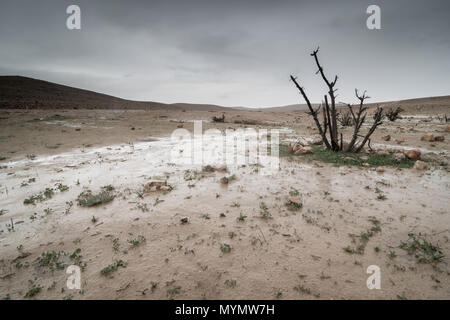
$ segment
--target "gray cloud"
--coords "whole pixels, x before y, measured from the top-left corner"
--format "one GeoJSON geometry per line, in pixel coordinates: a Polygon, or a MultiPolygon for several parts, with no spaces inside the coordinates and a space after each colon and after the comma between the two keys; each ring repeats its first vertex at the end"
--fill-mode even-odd
{"type": "Polygon", "coordinates": [[[288,80],[290,72],[298,75],[313,101],[320,101],[325,91],[309,53],[319,44],[321,48],[320,56],[329,77],[339,74],[339,100],[353,101],[353,88],[365,89],[377,101],[449,94],[450,52],[450,21],[446,16],[450,8],[448,1],[332,1],[162,1],[76,1],[82,11],[82,30],[70,31],[65,28],[66,8],[72,1],[41,1],[5,0],[0,3],[0,73],[25,75],[75,86],[131,99],[176,102],[212,103],[233,106],[241,105],[258,107],[289,104],[302,102],[298,94],[288,80]],[[382,30],[371,31],[366,28],[366,9],[371,3],[381,6],[382,30]]]}

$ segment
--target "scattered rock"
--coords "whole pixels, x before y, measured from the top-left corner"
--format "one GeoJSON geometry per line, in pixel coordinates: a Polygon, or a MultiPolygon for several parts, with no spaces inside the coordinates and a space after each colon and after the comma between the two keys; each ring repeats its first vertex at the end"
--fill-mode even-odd
{"type": "Polygon", "coordinates": [[[207,165],[203,167],[202,170],[204,172],[213,172],[215,171],[214,167],[210,165],[207,165]]]}
{"type": "Polygon", "coordinates": [[[178,126],[177,124],[177,128],[182,128],[185,126],[183,124],[179,124],[178,126]]]}
{"type": "Polygon", "coordinates": [[[382,156],[388,156],[389,154],[390,153],[386,150],[380,150],[376,151],[376,154],[382,156]]]}
{"type": "Polygon", "coordinates": [[[163,185],[165,186],[161,186],[159,190],[162,191],[171,191],[172,189],[172,187],[168,185],[163,185]]]}
{"type": "Polygon", "coordinates": [[[367,156],[361,156],[360,159],[364,161],[366,161],[370,158],[367,156]]]}
{"type": "Polygon", "coordinates": [[[220,179],[220,183],[225,185],[229,183],[229,179],[227,177],[223,177],[220,179]]]}
{"type": "Polygon", "coordinates": [[[407,150],[409,151],[405,151],[405,155],[410,159],[420,159],[421,153],[419,150],[407,150]]]}
{"type": "Polygon", "coordinates": [[[227,167],[225,166],[221,166],[217,167],[209,165],[207,165],[203,167],[202,171],[205,172],[225,172],[227,171],[227,167]]]}
{"type": "Polygon", "coordinates": [[[303,145],[299,143],[298,143],[294,145],[292,149],[293,152],[297,152],[299,150],[303,147],[303,145]]]}
{"type": "Polygon", "coordinates": [[[189,221],[190,220],[186,217],[185,217],[181,219],[180,220],[181,224],[187,224],[189,221]]]}
{"type": "Polygon", "coordinates": [[[366,162],[367,163],[363,163],[363,166],[366,167],[370,167],[370,164],[366,162]]]}
{"type": "Polygon", "coordinates": [[[405,159],[406,157],[404,153],[399,152],[395,153],[392,157],[393,159],[397,161],[401,161],[405,159]]]}
{"type": "Polygon", "coordinates": [[[382,167],[377,167],[376,172],[380,173],[384,173],[385,171],[386,170],[382,167]]]}
{"type": "Polygon", "coordinates": [[[401,143],[405,142],[405,138],[401,137],[402,138],[396,138],[395,140],[397,144],[401,144],[401,143]]]}
{"type": "Polygon", "coordinates": [[[306,146],[301,148],[296,151],[295,150],[295,155],[301,155],[309,153],[312,153],[312,147],[306,146]]]}
{"type": "Polygon", "coordinates": [[[445,129],[446,132],[450,132],[450,124],[448,124],[445,129]]]}
{"type": "Polygon", "coordinates": [[[292,153],[293,151],[293,147],[288,146],[287,148],[286,146],[286,152],[288,153],[292,153]]]}
{"type": "Polygon", "coordinates": [[[434,138],[433,134],[426,134],[421,137],[421,141],[425,141],[430,142],[435,141],[435,136],[434,138]]]}
{"type": "Polygon", "coordinates": [[[441,142],[445,140],[445,137],[443,136],[435,136],[434,138],[434,142],[435,141],[441,142]]]}
{"type": "Polygon", "coordinates": [[[417,170],[426,170],[428,167],[427,163],[424,162],[420,160],[417,160],[414,165],[414,168],[417,170]]]}
{"type": "Polygon", "coordinates": [[[147,192],[164,191],[171,191],[173,188],[169,185],[168,185],[166,181],[152,181],[144,185],[144,192],[149,193],[147,192]]]}
{"type": "Polygon", "coordinates": [[[387,136],[383,136],[382,139],[382,140],[386,141],[390,141],[391,137],[390,135],[385,135],[387,136]]]}
{"type": "Polygon", "coordinates": [[[322,145],[323,143],[322,139],[320,138],[322,137],[317,137],[319,138],[315,138],[310,142],[314,145],[322,145]]]}

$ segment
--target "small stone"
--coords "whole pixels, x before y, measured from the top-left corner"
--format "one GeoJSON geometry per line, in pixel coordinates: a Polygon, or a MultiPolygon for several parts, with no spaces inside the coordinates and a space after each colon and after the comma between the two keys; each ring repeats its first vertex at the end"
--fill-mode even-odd
{"type": "Polygon", "coordinates": [[[302,144],[298,143],[297,144],[296,143],[292,149],[293,152],[297,152],[299,150],[303,147],[302,144]]]}
{"type": "Polygon", "coordinates": [[[446,132],[450,132],[450,124],[448,124],[445,129],[446,132]]]}
{"type": "Polygon", "coordinates": [[[382,156],[388,156],[389,154],[389,152],[385,150],[380,150],[376,151],[376,154],[382,156]]]}
{"type": "Polygon", "coordinates": [[[303,147],[299,149],[295,152],[295,155],[301,155],[309,153],[312,153],[312,147],[306,146],[307,147],[303,147]]]}
{"type": "Polygon", "coordinates": [[[367,156],[361,156],[360,159],[364,161],[366,161],[370,158],[367,156]]]}
{"type": "Polygon", "coordinates": [[[370,167],[370,164],[366,162],[367,163],[363,163],[363,166],[366,167],[370,167]]]}
{"type": "Polygon", "coordinates": [[[202,171],[207,172],[213,172],[215,171],[214,167],[210,165],[205,165],[207,166],[204,166],[202,171]]]}
{"type": "Polygon", "coordinates": [[[426,170],[428,167],[427,163],[424,162],[420,160],[417,160],[414,165],[414,168],[417,170],[426,170]]]}
{"type": "Polygon", "coordinates": [[[405,152],[405,155],[410,159],[420,159],[421,153],[420,151],[416,150],[409,150],[405,152]]]}
{"type": "Polygon", "coordinates": [[[392,157],[393,159],[397,161],[401,161],[405,159],[406,157],[404,153],[399,152],[395,153],[392,157]]]}
{"type": "Polygon", "coordinates": [[[377,167],[376,172],[380,173],[384,173],[385,171],[386,170],[382,167],[377,167]]]}
{"type": "Polygon", "coordinates": [[[391,137],[390,135],[385,135],[387,136],[383,136],[382,139],[382,140],[386,141],[390,141],[391,137]]]}
{"type": "Polygon", "coordinates": [[[397,144],[401,144],[401,143],[405,142],[405,138],[401,138],[403,137],[399,138],[396,138],[395,140],[397,144]]]}
{"type": "Polygon", "coordinates": [[[441,142],[445,140],[445,137],[443,136],[435,136],[434,138],[434,142],[435,141],[441,142]]]}
{"type": "Polygon", "coordinates": [[[202,170],[204,172],[212,173],[213,172],[225,172],[227,171],[227,167],[224,165],[216,167],[215,166],[207,165],[203,167],[202,170]]]}
{"type": "Polygon", "coordinates": [[[293,147],[290,147],[290,146],[286,148],[286,152],[288,153],[292,153],[293,151],[293,147]]]}
{"type": "Polygon", "coordinates": [[[229,183],[229,179],[227,177],[223,177],[220,179],[220,183],[225,185],[229,183]]]}
{"type": "Polygon", "coordinates": [[[434,138],[433,134],[426,134],[421,137],[421,141],[425,141],[430,142],[435,141],[435,136],[434,138]]]}
{"type": "Polygon", "coordinates": [[[166,181],[152,181],[144,185],[144,192],[148,192],[163,191],[168,191],[172,190],[172,186],[168,185],[166,181]]]}

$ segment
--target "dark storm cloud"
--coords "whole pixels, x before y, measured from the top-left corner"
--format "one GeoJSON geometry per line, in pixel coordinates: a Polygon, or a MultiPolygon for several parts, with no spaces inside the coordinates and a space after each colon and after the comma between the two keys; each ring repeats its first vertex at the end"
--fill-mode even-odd
{"type": "Polygon", "coordinates": [[[391,100],[414,97],[449,94],[450,52],[450,21],[447,17],[450,7],[447,1],[241,1],[56,1],[37,1],[8,0],[0,2],[0,74],[16,74],[34,77],[89,89],[131,99],[176,102],[214,103],[226,105],[265,106],[289,104],[302,102],[288,79],[290,72],[298,75],[313,101],[320,101],[325,91],[309,54],[318,44],[321,48],[320,56],[329,76],[339,75],[339,101],[353,101],[353,88],[367,89],[374,101],[391,100]],[[70,3],[81,6],[82,30],[68,31],[65,26],[67,16],[65,10],[70,3]],[[372,3],[381,7],[381,30],[370,31],[366,27],[366,9],[372,3]]]}

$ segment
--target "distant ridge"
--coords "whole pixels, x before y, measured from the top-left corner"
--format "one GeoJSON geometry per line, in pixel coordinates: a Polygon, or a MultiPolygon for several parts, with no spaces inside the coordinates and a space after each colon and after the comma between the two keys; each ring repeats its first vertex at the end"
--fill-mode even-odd
{"type": "MultiPolygon", "coordinates": [[[[238,107],[227,107],[211,104],[175,103],[171,104],[149,101],[138,101],[128,100],[88,90],[76,88],[41,80],[20,76],[0,76],[0,109],[108,109],[173,110],[200,111],[222,112],[239,110],[246,111],[287,112],[306,111],[308,109],[306,104],[295,104],[277,107],[254,108],[238,107]]],[[[400,106],[409,109],[414,109],[419,110],[425,107],[432,107],[440,110],[438,112],[450,112],[450,96],[417,98],[395,101],[369,103],[367,106],[372,107],[376,106],[391,107],[400,106]]],[[[319,104],[314,104],[315,108],[319,104]]]]}
{"type": "Polygon", "coordinates": [[[230,110],[230,108],[215,105],[179,103],[171,104],[149,101],[142,102],[123,99],[112,96],[91,91],[58,84],[46,81],[20,76],[0,76],[0,109],[106,109],[132,109],[155,110],[199,110],[222,111],[230,110]]]}

